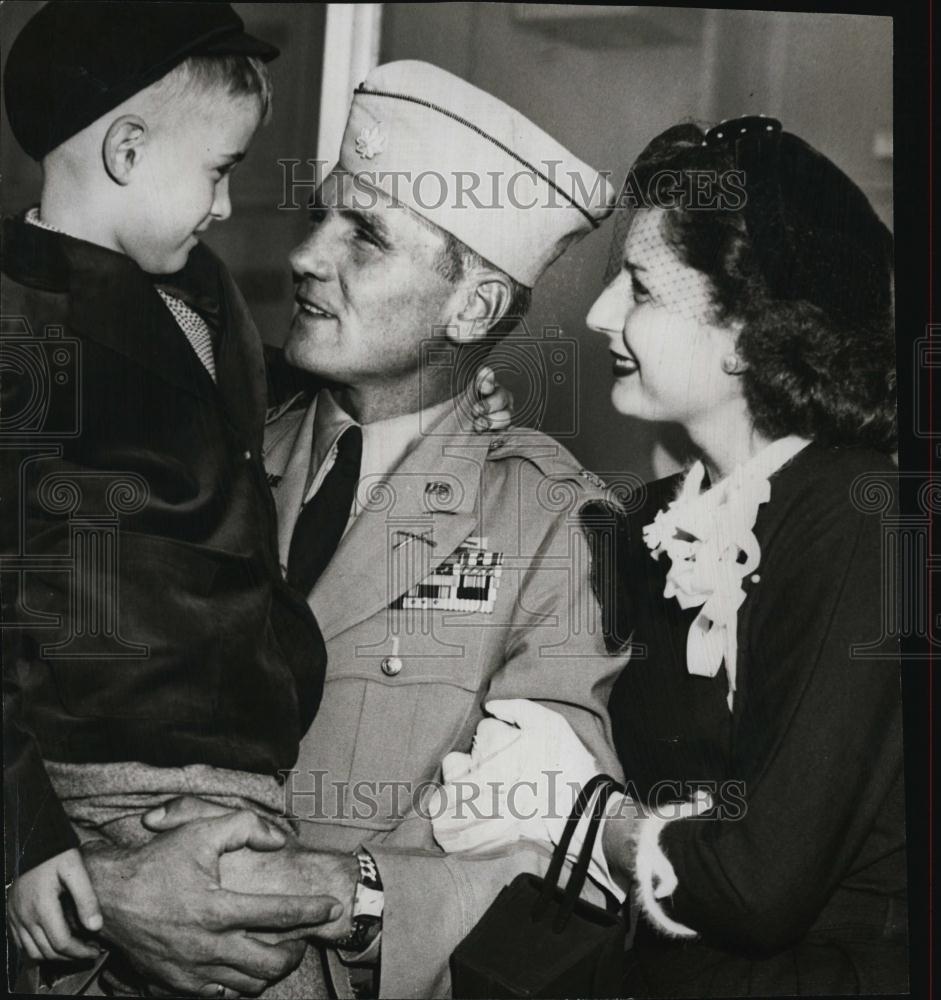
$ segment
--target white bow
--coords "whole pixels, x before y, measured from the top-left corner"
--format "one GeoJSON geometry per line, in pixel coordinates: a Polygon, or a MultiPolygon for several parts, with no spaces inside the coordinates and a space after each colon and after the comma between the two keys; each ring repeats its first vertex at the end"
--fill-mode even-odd
{"type": "Polygon", "coordinates": [[[746,596],[742,583],[759,566],[761,551],[753,530],[760,506],[771,498],[769,477],[810,442],[792,435],[772,443],[709,490],[701,492],[705,471],[702,462],[696,461],[684,479],[677,499],[657,514],[653,522],[643,529],[644,540],[655,560],[665,553],[671,560],[663,595],[668,599],[674,596],[682,608],[702,607],[690,628],[687,639],[687,669],[693,675],[715,677],[724,661],[729,684],[728,704],[731,710],[736,683],[737,647],[737,614],[746,596]]]}

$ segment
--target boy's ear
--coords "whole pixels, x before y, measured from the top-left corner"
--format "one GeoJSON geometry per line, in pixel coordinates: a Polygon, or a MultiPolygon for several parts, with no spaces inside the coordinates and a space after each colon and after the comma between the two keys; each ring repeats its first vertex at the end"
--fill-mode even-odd
{"type": "Polygon", "coordinates": [[[511,286],[503,275],[487,271],[468,291],[465,305],[448,327],[448,337],[458,343],[467,343],[484,338],[492,328],[505,314],[510,305],[512,294],[511,286]]]}
{"type": "Polygon", "coordinates": [[[102,153],[104,166],[108,174],[117,184],[124,186],[130,182],[132,172],[140,159],[147,133],[147,125],[143,119],[135,115],[124,115],[114,120],[109,127],[103,140],[102,153]]]}

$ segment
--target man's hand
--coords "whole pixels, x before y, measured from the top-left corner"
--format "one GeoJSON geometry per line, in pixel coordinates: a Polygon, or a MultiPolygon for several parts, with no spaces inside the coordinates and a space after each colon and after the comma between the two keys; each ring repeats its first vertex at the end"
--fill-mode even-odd
{"type": "MultiPolygon", "coordinates": [[[[353,855],[306,849],[295,841],[276,851],[261,853],[250,843],[245,849],[228,852],[219,859],[220,884],[224,889],[243,894],[273,893],[287,895],[312,896],[325,893],[342,903],[342,911],[336,919],[272,934],[254,932],[252,936],[263,941],[284,941],[304,937],[314,937],[327,943],[337,940],[350,933],[352,904],[360,866],[353,855]]],[[[195,797],[184,796],[144,815],[144,825],[152,831],[165,833],[227,813],[224,808],[195,797]]]]}
{"type": "Polygon", "coordinates": [[[222,887],[240,893],[260,893],[265,892],[309,894],[325,893],[339,900],[344,906],[337,919],[275,935],[253,935],[263,940],[280,941],[302,936],[311,937],[330,943],[345,936],[351,931],[351,916],[354,893],[359,876],[359,864],[354,855],[311,850],[298,846],[288,846],[279,852],[265,854],[243,849],[225,856],[220,867],[222,887]]]}
{"type": "Polygon", "coordinates": [[[336,920],[344,908],[331,896],[283,894],[246,895],[224,889],[220,881],[220,859],[247,846],[255,852],[276,852],[285,846],[286,836],[250,812],[237,812],[194,822],[156,837],[152,842],[138,849],[122,849],[95,843],[83,848],[86,864],[104,916],[103,936],[120,948],[146,977],[179,993],[199,994],[215,983],[244,995],[255,995],[293,970],[304,956],[302,943],[275,945],[254,939],[245,929],[284,930],[336,920]]]}

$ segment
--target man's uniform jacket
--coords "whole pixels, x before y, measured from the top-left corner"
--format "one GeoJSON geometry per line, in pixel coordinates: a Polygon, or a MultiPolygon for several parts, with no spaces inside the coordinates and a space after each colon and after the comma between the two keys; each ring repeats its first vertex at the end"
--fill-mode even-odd
{"type": "MultiPolygon", "coordinates": [[[[308,599],[327,643],[328,661],[323,699],[316,719],[303,740],[291,791],[305,845],[349,852],[364,843],[376,859],[386,891],[381,952],[381,995],[391,997],[448,995],[450,953],[515,874],[544,868],[546,852],[523,846],[485,857],[445,856],[434,842],[428,812],[412,808],[424,784],[441,778],[440,761],[453,749],[467,750],[487,699],[537,699],[565,715],[606,772],[621,774],[610,743],[607,697],[625,659],[606,655],[598,608],[590,589],[588,553],[578,523],[578,508],[598,491],[596,483],[554,439],[530,430],[481,435],[462,430],[458,414],[451,410],[386,477],[361,480],[356,498],[364,505],[308,599]]],[[[313,422],[310,410],[290,410],[268,424],[265,459],[278,510],[281,559],[284,564],[307,483],[313,422]]],[[[335,986],[343,992],[343,975],[331,952],[335,986]]]]}
{"type": "Polygon", "coordinates": [[[323,645],[309,608],[286,587],[277,568],[275,514],[261,462],[266,400],[261,342],[241,296],[221,262],[207,249],[197,245],[171,290],[201,312],[214,332],[217,384],[211,379],[148,276],[124,255],[16,220],[3,222],[3,431],[0,472],[4,511],[1,540],[4,637],[4,725],[7,879],[77,843],[49,783],[41,758],[77,763],[137,761],[164,767],[200,763],[273,775],[294,762],[299,741],[315,712],[322,681],[323,645]]]}

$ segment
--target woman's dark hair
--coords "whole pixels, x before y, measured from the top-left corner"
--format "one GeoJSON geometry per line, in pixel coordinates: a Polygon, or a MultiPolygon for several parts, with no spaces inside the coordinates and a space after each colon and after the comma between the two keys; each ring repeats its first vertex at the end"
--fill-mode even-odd
{"type": "MultiPolygon", "coordinates": [[[[691,178],[712,178],[714,200],[700,205],[674,198],[664,216],[664,235],[682,261],[710,278],[717,322],[741,324],[737,350],[745,365],[743,389],[756,429],[773,438],[795,433],[832,446],[867,445],[890,453],[895,447],[897,423],[894,324],[892,302],[893,239],[859,188],[830,161],[794,135],[777,131],[753,136],[749,150],[733,139],[717,142],[693,124],[673,126],[648,145],[633,167],[624,191],[655,191],[667,170],[691,178]]],[[[688,196],[696,185],[679,186],[688,196]]]]}

